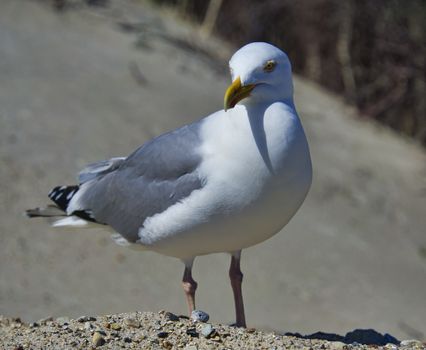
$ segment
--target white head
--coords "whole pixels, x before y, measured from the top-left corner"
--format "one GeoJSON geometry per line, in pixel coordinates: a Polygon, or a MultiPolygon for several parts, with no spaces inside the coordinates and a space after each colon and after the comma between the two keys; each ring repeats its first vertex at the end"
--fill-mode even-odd
{"type": "Polygon", "coordinates": [[[224,109],[233,108],[235,104],[244,99],[242,103],[263,102],[267,103],[277,101],[292,100],[293,96],[293,87],[290,61],[285,53],[276,47],[270,44],[262,42],[254,42],[246,45],[237,51],[232,57],[229,63],[233,83],[228,89],[225,95],[224,102],[224,109]]]}

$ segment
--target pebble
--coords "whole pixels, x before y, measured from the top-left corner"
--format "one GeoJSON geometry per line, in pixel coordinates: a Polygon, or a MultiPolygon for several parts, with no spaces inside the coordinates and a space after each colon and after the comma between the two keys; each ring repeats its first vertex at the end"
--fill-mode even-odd
{"type": "Polygon", "coordinates": [[[161,345],[164,349],[169,350],[171,350],[173,348],[173,344],[170,342],[166,340],[162,342],[161,345]]]}
{"type": "Polygon", "coordinates": [[[109,325],[111,329],[118,331],[121,330],[121,326],[117,323],[113,322],[115,323],[112,323],[109,325]]]}
{"type": "Polygon", "coordinates": [[[56,320],[56,322],[60,325],[68,325],[70,321],[69,317],[58,317],[56,320]]]}
{"type": "Polygon", "coordinates": [[[89,330],[93,328],[93,327],[91,323],[87,321],[87,322],[84,323],[84,328],[85,330],[89,330]]]}
{"type": "Polygon", "coordinates": [[[329,350],[345,350],[347,346],[345,343],[338,341],[333,341],[335,342],[330,342],[329,350]]]}
{"type": "Polygon", "coordinates": [[[92,344],[96,347],[101,346],[105,344],[105,340],[102,335],[98,332],[95,332],[92,338],[92,344]]]}
{"type": "Polygon", "coordinates": [[[125,343],[131,343],[132,341],[133,340],[129,337],[124,337],[123,340],[125,343]]]}
{"type": "Polygon", "coordinates": [[[179,321],[179,317],[176,315],[170,312],[166,312],[165,315],[166,319],[170,321],[177,322],[175,321],[179,321]]]}
{"type": "Polygon", "coordinates": [[[125,319],[124,323],[128,326],[134,328],[140,328],[140,322],[139,322],[136,320],[132,318],[127,318],[129,319],[125,319]]]}
{"type": "Polygon", "coordinates": [[[214,331],[214,330],[211,324],[207,324],[202,328],[201,333],[204,337],[209,338],[210,336],[214,331]]]}
{"type": "Polygon", "coordinates": [[[218,333],[214,332],[212,336],[211,335],[210,339],[216,342],[222,342],[222,340],[218,333]]]}
{"type": "Polygon", "coordinates": [[[207,322],[209,319],[209,315],[205,312],[201,310],[193,310],[191,314],[191,320],[195,322],[207,322]]]}
{"type": "Polygon", "coordinates": [[[199,335],[195,328],[190,328],[186,330],[186,334],[191,336],[192,337],[199,337],[199,335]]]}
{"type": "Polygon", "coordinates": [[[160,338],[164,338],[168,337],[169,333],[164,331],[157,333],[157,337],[160,338]]]}

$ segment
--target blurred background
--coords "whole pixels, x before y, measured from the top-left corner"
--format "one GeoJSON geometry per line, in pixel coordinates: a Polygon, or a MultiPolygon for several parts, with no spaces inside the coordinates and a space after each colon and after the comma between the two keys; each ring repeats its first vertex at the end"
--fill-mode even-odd
{"type": "Polygon", "coordinates": [[[345,97],[347,102],[356,106],[363,116],[377,120],[389,126],[426,144],[426,50],[426,3],[422,0],[403,1],[399,0],[377,0],[369,1],[305,0],[301,1],[273,0],[258,1],[226,0],[199,1],[194,0],[156,0],[155,3],[172,4],[184,15],[202,24],[202,30],[208,33],[214,33],[238,46],[251,41],[267,41],[282,47],[291,58],[294,71],[345,97]]]}
{"type": "MultiPolygon", "coordinates": [[[[25,210],[48,202],[46,194],[56,185],[74,184],[76,172],[89,162],[127,154],[152,137],[221,109],[224,91],[229,83],[227,61],[237,47],[251,41],[266,40],[279,46],[288,52],[295,71],[296,103],[309,140],[314,166],[314,183],[307,200],[290,224],[271,240],[243,252],[244,292],[249,326],[305,334],[320,331],[343,334],[356,328],[371,328],[402,338],[426,339],[426,176],[425,49],[426,3],[420,1],[275,1],[213,0],[209,1],[75,0],[1,0],[0,11],[0,314],[32,321],[49,316],[77,317],[83,314],[103,314],[138,310],[187,312],[180,283],[183,267],[179,261],[151,253],[138,253],[115,245],[104,231],[53,229],[43,220],[27,220],[22,214],[25,210]]],[[[209,313],[213,322],[233,322],[233,302],[227,274],[229,257],[221,254],[197,258],[193,274],[198,283],[197,306],[209,313]]]]}

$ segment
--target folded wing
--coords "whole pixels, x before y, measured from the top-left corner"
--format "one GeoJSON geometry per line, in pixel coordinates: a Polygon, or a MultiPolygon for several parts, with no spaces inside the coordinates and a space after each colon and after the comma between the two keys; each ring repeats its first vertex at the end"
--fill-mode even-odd
{"type": "Polygon", "coordinates": [[[135,242],[138,238],[138,231],[146,219],[165,210],[203,186],[203,182],[199,175],[197,170],[201,160],[198,151],[200,142],[198,122],[157,137],[142,146],[125,159],[117,158],[92,164],[81,171],[79,175],[80,189],[72,199],[67,209],[68,213],[83,211],[89,212],[97,222],[104,223],[110,225],[128,241],[135,242]]]}

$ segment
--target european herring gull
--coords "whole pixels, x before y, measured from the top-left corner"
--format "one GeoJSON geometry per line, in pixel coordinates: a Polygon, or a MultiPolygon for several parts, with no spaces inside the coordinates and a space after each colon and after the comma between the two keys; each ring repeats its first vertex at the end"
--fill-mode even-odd
{"type": "Polygon", "coordinates": [[[234,295],[237,326],[246,326],[241,286],[243,277],[240,267],[241,250],[266,240],[281,230],[290,220],[302,204],[311,185],[312,171],[309,147],[293,101],[293,85],[290,61],[283,51],[267,43],[256,42],[244,46],[233,55],[229,63],[232,81],[224,96],[224,108],[198,121],[157,137],[144,144],[127,157],[110,159],[89,165],[79,173],[77,186],[57,186],[48,195],[55,205],[26,211],[29,216],[63,216],[52,225],[82,227],[94,224],[113,229],[115,241],[119,244],[179,258],[185,265],[182,283],[187,299],[190,314],[195,308],[195,293],[197,285],[192,276],[192,265],[196,256],[227,251],[231,256],[229,275],[234,295]]]}

